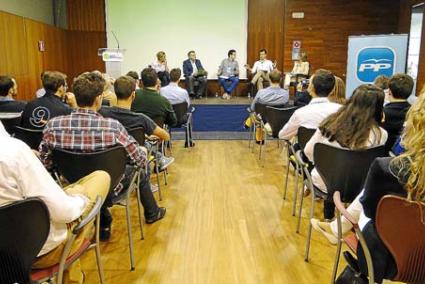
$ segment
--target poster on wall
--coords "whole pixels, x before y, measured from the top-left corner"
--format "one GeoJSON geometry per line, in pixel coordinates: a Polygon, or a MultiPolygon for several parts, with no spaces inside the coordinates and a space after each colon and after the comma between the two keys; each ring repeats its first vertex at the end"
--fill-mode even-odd
{"type": "Polygon", "coordinates": [[[292,50],[292,60],[299,60],[301,55],[301,41],[299,40],[295,40],[293,41],[292,50]]]}
{"type": "Polygon", "coordinates": [[[346,97],[349,98],[356,87],[362,84],[368,84],[373,83],[376,77],[383,75],[390,77],[396,73],[405,73],[407,53],[408,34],[389,35],[357,36],[350,36],[348,39],[347,75],[346,88],[346,97]]]}

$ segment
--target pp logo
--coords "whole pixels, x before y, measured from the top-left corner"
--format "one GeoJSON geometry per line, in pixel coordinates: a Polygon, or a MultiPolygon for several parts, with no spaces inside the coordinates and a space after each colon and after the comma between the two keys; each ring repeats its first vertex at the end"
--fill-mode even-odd
{"type": "Polygon", "coordinates": [[[388,77],[392,76],[394,72],[395,60],[395,54],[393,50],[389,48],[381,47],[379,48],[365,48],[360,51],[357,58],[357,78],[361,81],[366,83],[370,83],[374,81],[376,77],[380,75],[384,75],[388,77]]]}

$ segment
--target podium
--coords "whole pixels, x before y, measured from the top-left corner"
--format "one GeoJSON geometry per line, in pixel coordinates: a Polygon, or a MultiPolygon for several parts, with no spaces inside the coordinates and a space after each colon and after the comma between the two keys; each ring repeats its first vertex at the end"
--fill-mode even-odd
{"type": "Polygon", "coordinates": [[[99,48],[98,51],[98,56],[101,56],[103,61],[105,62],[105,65],[106,73],[114,78],[117,78],[122,75],[121,68],[122,62],[124,58],[125,49],[115,48],[99,48]]]}

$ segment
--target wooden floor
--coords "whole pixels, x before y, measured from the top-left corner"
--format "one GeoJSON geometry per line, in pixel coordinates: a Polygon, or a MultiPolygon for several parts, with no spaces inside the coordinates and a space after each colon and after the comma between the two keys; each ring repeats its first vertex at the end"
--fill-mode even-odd
{"type": "MultiPolygon", "coordinates": [[[[269,145],[266,151],[265,164],[259,163],[257,152],[251,154],[246,141],[197,141],[195,148],[189,150],[182,147],[182,142],[174,142],[173,155],[177,161],[169,169],[169,185],[164,188],[162,206],[168,207],[166,217],[156,224],[144,226],[145,240],[140,240],[136,206],[134,201],[132,218],[136,263],[136,270],[130,272],[127,235],[124,208],[113,208],[114,218],[111,241],[100,246],[107,283],[329,283],[336,248],[328,244],[326,240],[313,232],[313,238],[310,263],[306,263],[303,258],[308,219],[304,217],[300,234],[295,234],[296,218],[291,215],[292,189],[286,201],[282,200],[284,164],[284,155],[274,142],[269,145]]],[[[86,283],[99,283],[94,254],[90,251],[83,259],[82,265],[86,275],[86,283]]],[[[309,202],[305,202],[305,208],[309,208],[309,202]]],[[[307,216],[307,209],[303,215],[307,216]]]]}

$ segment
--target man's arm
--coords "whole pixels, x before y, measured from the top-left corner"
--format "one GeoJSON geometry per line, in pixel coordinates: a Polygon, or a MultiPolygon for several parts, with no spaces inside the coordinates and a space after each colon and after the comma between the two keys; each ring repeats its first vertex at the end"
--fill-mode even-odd
{"type": "Polygon", "coordinates": [[[205,70],[202,65],[201,61],[198,59],[195,61],[199,63],[199,66],[196,67],[199,69],[204,69],[205,70]]]}
{"type": "Polygon", "coordinates": [[[258,64],[259,64],[257,60],[254,64],[253,68],[251,69],[251,73],[254,74],[256,73],[258,68],[258,64]]]}
{"type": "Polygon", "coordinates": [[[122,145],[126,150],[130,159],[138,165],[138,166],[143,167],[145,166],[147,160],[147,156],[146,152],[144,148],[140,146],[134,138],[128,134],[124,127],[119,122],[116,131],[117,139],[118,143],[122,145]]]}
{"type": "Polygon", "coordinates": [[[157,126],[156,127],[153,132],[153,136],[154,135],[160,138],[161,140],[168,141],[170,140],[170,136],[168,132],[161,127],[157,126]]]}
{"type": "Polygon", "coordinates": [[[236,66],[234,72],[234,74],[235,76],[239,76],[239,65],[237,61],[236,62],[236,66]]]}
{"type": "Polygon", "coordinates": [[[183,73],[185,77],[189,77],[191,74],[190,70],[189,72],[189,66],[187,66],[191,64],[187,64],[187,61],[183,61],[183,73]]]}
{"type": "Polygon", "coordinates": [[[257,103],[258,99],[259,98],[258,93],[257,94],[254,98],[252,102],[250,107],[252,112],[256,111],[255,110],[255,104],[257,103]]]}
{"type": "Polygon", "coordinates": [[[223,59],[218,69],[217,75],[220,76],[223,72],[224,65],[224,61],[223,59]]]}
{"type": "MultiPolygon", "coordinates": [[[[19,161],[16,161],[14,169],[10,169],[10,175],[15,177],[18,186],[21,191],[24,198],[31,197],[38,197],[44,201],[49,211],[51,220],[58,223],[70,223],[82,215],[87,203],[87,198],[81,195],[69,195],[65,193],[53,179],[41,163],[28,146],[22,145],[20,150],[19,161]]],[[[19,140],[15,143],[21,143],[19,140]]]]}
{"type": "Polygon", "coordinates": [[[301,123],[301,119],[300,119],[298,114],[296,110],[289,120],[279,132],[279,137],[280,139],[289,140],[296,136],[297,133],[301,123]]]}

